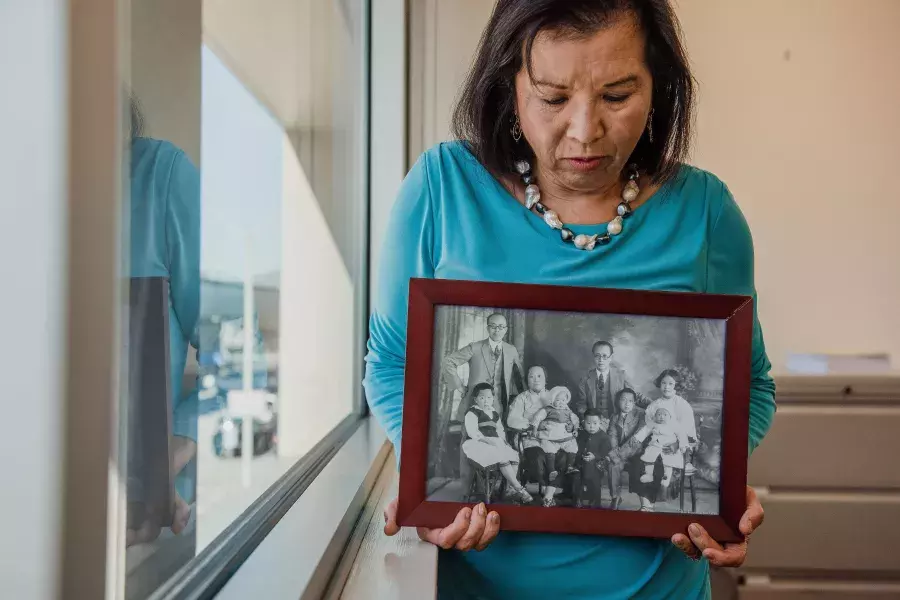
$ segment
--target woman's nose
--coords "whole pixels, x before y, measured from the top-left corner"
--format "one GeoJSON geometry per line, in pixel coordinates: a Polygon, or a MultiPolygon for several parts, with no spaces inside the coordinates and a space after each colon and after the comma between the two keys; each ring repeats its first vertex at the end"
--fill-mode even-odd
{"type": "Polygon", "coordinates": [[[603,137],[605,132],[599,112],[592,103],[586,102],[573,107],[572,115],[569,122],[568,136],[582,145],[589,145],[603,137]]]}

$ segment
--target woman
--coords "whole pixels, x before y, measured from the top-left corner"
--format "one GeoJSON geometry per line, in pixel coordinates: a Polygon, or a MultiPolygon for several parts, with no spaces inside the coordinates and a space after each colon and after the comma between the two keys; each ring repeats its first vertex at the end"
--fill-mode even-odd
{"type": "MultiPolygon", "coordinates": [[[[131,102],[131,217],[130,264],[132,277],[166,277],[169,282],[169,345],[173,399],[173,471],[176,475],[174,520],[170,528],[176,535],[187,527],[195,490],[197,421],[197,392],[195,388],[181,395],[183,377],[190,345],[198,348],[197,327],[200,309],[200,180],[199,173],[184,152],[169,142],[143,137],[143,121],[136,101],[131,102]]],[[[156,524],[147,523],[127,532],[126,541],[128,545],[151,542],[159,536],[160,530],[156,524]]]]}
{"type": "MultiPolygon", "coordinates": [[[[408,280],[411,276],[754,295],[752,242],[747,224],[726,186],[712,175],[682,164],[690,143],[693,83],[673,12],[666,0],[499,0],[493,12],[453,119],[457,141],[427,150],[409,173],[390,217],[370,331],[365,384],[370,407],[399,449],[408,280]]],[[[746,542],[720,547],[698,525],[668,541],[508,532],[498,536],[500,517],[479,506],[464,509],[445,528],[420,530],[421,538],[452,551],[439,553],[439,598],[699,598],[709,597],[708,565],[739,565],[745,557],[746,542]]],[[[750,434],[751,449],[761,441],[774,416],[774,390],[760,328],[754,321],[750,434]]],[[[762,520],[762,507],[748,487],[748,509],[740,524],[747,536],[762,520]]],[[[386,533],[397,533],[395,502],[386,510],[386,533]]]]}
{"type": "Polygon", "coordinates": [[[568,476],[574,473],[578,450],[577,441],[577,434],[581,421],[574,411],[569,408],[572,398],[570,390],[563,386],[556,386],[549,391],[549,405],[537,412],[532,421],[533,435],[539,439],[545,465],[546,478],[540,481],[545,484],[542,502],[543,506],[548,508],[556,505],[555,496],[557,490],[562,489],[568,476]]]}
{"type": "Polygon", "coordinates": [[[521,437],[522,461],[523,470],[522,479],[523,483],[529,480],[544,482],[545,478],[544,469],[544,460],[539,441],[535,438],[527,434],[534,416],[549,403],[546,387],[546,373],[544,367],[539,365],[534,365],[529,369],[527,380],[528,389],[516,396],[510,407],[507,419],[507,427],[521,437]]]}
{"type": "MultiPolygon", "coordinates": [[[[669,368],[660,374],[655,381],[656,387],[660,389],[661,397],[650,403],[645,411],[645,423],[652,423],[656,422],[656,411],[663,409],[673,416],[676,427],[683,433],[691,444],[698,442],[694,412],[689,403],[678,394],[681,383],[681,378],[678,372],[669,368]]],[[[656,470],[653,484],[644,485],[636,490],[641,500],[641,510],[652,512],[660,481],[660,468],[656,470]]],[[[675,450],[683,455],[687,448],[679,448],[675,450]]]]}

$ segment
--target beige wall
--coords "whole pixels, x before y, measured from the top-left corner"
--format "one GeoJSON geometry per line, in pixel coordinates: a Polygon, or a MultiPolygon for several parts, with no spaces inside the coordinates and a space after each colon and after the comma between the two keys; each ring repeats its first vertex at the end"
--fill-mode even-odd
{"type": "MultiPolygon", "coordinates": [[[[896,143],[900,136],[900,73],[900,42],[895,25],[900,22],[900,3],[895,0],[867,0],[864,11],[852,0],[679,0],[678,9],[700,87],[698,134],[693,163],[715,173],[728,183],[749,220],[755,239],[760,308],[774,370],[782,371],[788,352],[890,352],[895,370],[900,368],[900,238],[892,233],[900,219],[900,199],[891,175],[900,156],[896,143]]],[[[492,4],[485,0],[458,0],[452,3],[418,0],[413,22],[435,42],[425,41],[419,68],[422,86],[412,88],[422,106],[422,127],[411,131],[411,147],[417,151],[448,136],[448,118],[453,100],[492,4]]]]}
{"type": "Polygon", "coordinates": [[[132,54],[131,73],[133,90],[140,100],[145,117],[146,135],[171,142],[185,151],[195,165],[200,166],[201,90],[201,0],[131,0],[131,48],[132,54]]]}

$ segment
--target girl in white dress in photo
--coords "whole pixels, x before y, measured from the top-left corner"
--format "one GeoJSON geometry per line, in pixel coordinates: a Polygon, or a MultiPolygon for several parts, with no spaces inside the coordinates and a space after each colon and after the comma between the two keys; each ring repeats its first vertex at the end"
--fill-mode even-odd
{"type": "Polygon", "coordinates": [[[517,478],[517,466],[519,462],[519,454],[507,442],[500,414],[494,409],[493,387],[487,383],[480,383],[475,386],[473,406],[467,411],[464,422],[467,438],[461,448],[467,458],[482,467],[498,467],[501,473],[512,488],[512,495],[526,503],[532,502],[533,498],[520,483],[517,478]]]}

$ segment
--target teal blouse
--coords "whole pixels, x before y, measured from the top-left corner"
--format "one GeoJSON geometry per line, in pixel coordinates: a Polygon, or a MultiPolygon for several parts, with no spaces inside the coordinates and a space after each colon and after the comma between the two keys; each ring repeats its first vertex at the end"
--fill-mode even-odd
{"type": "MultiPolygon", "coordinates": [[[[147,138],[135,138],[132,143],[131,160],[131,224],[130,239],[131,277],[168,277],[170,289],[169,308],[171,382],[173,393],[173,434],[197,440],[197,389],[195,385],[182,394],[184,372],[189,346],[198,347],[197,328],[200,310],[200,174],[185,154],[171,143],[147,138]]],[[[176,489],[188,503],[193,502],[196,464],[194,459],[176,477],[176,489]]]]}
{"type": "MultiPolygon", "coordinates": [[[[581,251],[566,243],[536,215],[524,209],[460,142],[449,142],[427,150],[408,174],[390,215],[371,320],[364,384],[369,405],[399,452],[401,428],[409,277],[417,277],[755,295],[753,245],[748,225],[727,187],[713,175],[688,165],[635,211],[621,236],[592,251],[581,251]]],[[[615,598],[709,598],[708,561],[692,561],[666,540],[502,532],[486,552],[439,552],[439,598],[525,599],[555,597],[576,599],[615,598]]],[[[759,322],[754,320],[749,444],[752,452],[769,429],[775,411],[774,388],[759,322]]],[[[605,232],[605,224],[570,227],[577,233],[605,232]]]]}

